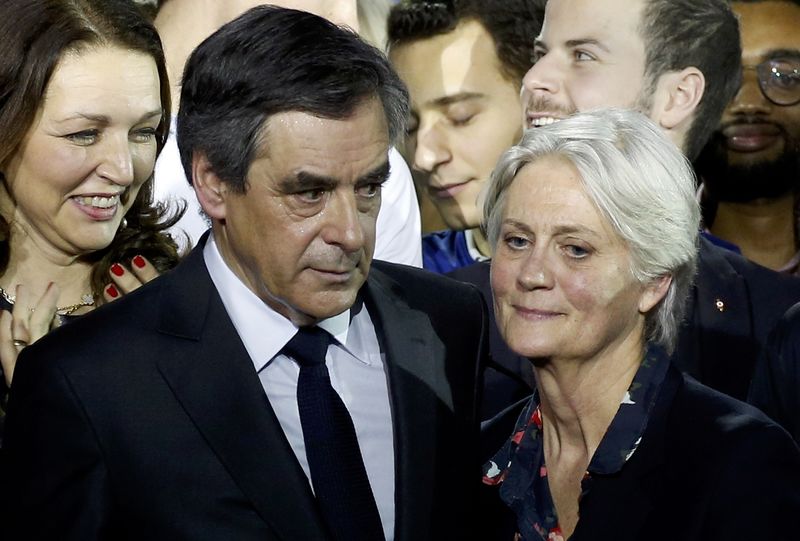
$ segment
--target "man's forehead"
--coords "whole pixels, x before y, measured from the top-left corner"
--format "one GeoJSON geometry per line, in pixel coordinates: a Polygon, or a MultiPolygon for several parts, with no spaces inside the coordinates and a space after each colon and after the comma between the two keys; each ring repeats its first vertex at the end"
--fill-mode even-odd
{"type": "Polygon", "coordinates": [[[421,38],[396,47],[392,53],[392,62],[410,89],[413,108],[446,106],[456,102],[477,98],[484,83],[502,77],[493,41],[486,30],[477,21],[467,21],[460,24],[452,31],[427,38],[421,38]]]}
{"type": "Polygon", "coordinates": [[[797,30],[800,25],[800,5],[785,1],[767,1],[769,2],[752,3],[734,2],[732,6],[734,11],[739,18],[742,42],[742,49],[744,58],[754,58],[774,56],[776,51],[780,52],[783,57],[787,51],[800,52],[800,31],[797,30]]]}
{"type": "Polygon", "coordinates": [[[295,177],[301,172],[320,177],[355,180],[379,167],[387,160],[390,143],[386,121],[379,99],[370,99],[357,106],[352,113],[341,118],[329,118],[301,111],[291,110],[273,114],[265,122],[260,134],[253,164],[268,168],[277,178],[295,177]]]}
{"type": "Polygon", "coordinates": [[[603,45],[612,50],[615,44],[627,42],[632,38],[641,39],[640,29],[641,17],[644,6],[644,0],[550,0],[547,4],[543,25],[537,41],[549,48],[565,45],[569,42],[590,40],[603,45]]]}

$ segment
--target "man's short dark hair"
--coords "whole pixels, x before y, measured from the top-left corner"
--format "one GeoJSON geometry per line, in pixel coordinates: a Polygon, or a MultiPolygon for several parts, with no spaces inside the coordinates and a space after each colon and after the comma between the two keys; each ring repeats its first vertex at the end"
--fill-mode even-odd
{"type": "Polygon", "coordinates": [[[206,156],[213,171],[234,190],[246,192],[246,176],[269,117],[282,112],[297,111],[328,119],[347,119],[364,101],[380,98],[386,118],[390,140],[394,141],[404,130],[409,113],[408,91],[382,53],[362,40],[351,31],[310,13],[272,6],[261,6],[252,9],[211,35],[192,53],[185,67],[177,125],[178,144],[182,163],[190,183],[193,154],[201,153],[206,156]]]}
{"type": "Polygon", "coordinates": [[[646,83],[652,93],[660,76],[671,71],[678,71],[691,66],[698,68],[705,77],[705,90],[686,138],[684,151],[690,159],[695,158],[718,125],[724,109],[738,91],[741,81],[741,51],[738,22],[727,0],[646,0],[642,17],[641,27],[646,55],[645,73],[646,83]]]}
{"type": "Polygon", "coordinates": [[[731,0],[731,3],[761,3],[770,1],[771,2],[784,2],[800,6],[800,0],[731,0]]]}
{"type": "Polygon", "coordinates": [[[496,54],[500,62],[501,71],[506,78],[516,83],[520,82],[532,63],[533,44],[541,29],[544,6],[544,0],[452,0],[445,2],[407,1],[393,7],[389,14],[388,29],[389,48],[451,32],[462,22],[473,20],[481,24],[494,41],[496,54]]]}

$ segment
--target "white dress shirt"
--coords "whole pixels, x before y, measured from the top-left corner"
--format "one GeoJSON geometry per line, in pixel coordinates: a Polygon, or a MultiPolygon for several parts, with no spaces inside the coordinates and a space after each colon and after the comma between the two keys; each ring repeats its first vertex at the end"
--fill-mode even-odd
{"type": "MultiPolygon", "coordinates": [[[[326,359],[332,385],[345,404],[352,418],[367,474],[376,502],[387,541],[394,539],[394,446],[389,394],[384,360],[373,324],[364,306],[351,320],[351,309],[319,323],[320,327],[329,332],[335,339],[328,348],[326,359]]],[[[204,259],[212,280],[257,372],[265,392],[291,447],[306,475],[310,479],[296,395],[300,365],[280,352],[297,331],[297,327],[264,303],[234,274],[223,260],[211,234],[204,248],[204,259]]]]}
{"type": "MultiPolygon", "coordinates": [[[[390,166],[390,176],[382,188],[382,200],[376,226],[376,244],[373,258],[418,267],[422,267],[421,242],[421,224],[419,208],[409,168],[397,150],[391,147],[389,154],[390,166]]],[[[185,200],[187,204],[186,213],[172,229],[181,231],[188,236],[188,243],[184,242],[183,235],[178,235],[178,242],[184,248],[192,248],[209,226],[195,195],[194,190],[187,180],[181,163],[177,144],[175,119],[172,118],[169,137],[155,165],[154,200],[167,202],[185,200]]]]}

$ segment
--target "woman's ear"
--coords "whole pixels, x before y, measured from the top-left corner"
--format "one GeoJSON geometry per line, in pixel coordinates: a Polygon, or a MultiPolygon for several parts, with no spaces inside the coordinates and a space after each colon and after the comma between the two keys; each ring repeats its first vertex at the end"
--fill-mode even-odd
{"type": "Polygon", "coordinates": [[[645,288],[639,302],[639,309],[640,313],[645,314],[651,310],[663,299],[667,292],[672,280],[672,275],[665,275],[652,280],[645,288]]]}
{"type": "Polygon", "coordinates": [[[204,212],[213,220],[224,220],[226,215],[225,199],[228,192],[225,183],[219,177],[213,169],[205,154],[199,153],[194,153],[192,163],[192,184],[199,202],[204,212]]]}

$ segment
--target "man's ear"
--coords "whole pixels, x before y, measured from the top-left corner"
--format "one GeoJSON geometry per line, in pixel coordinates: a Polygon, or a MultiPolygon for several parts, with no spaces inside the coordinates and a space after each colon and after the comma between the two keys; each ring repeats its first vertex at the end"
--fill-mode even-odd
{"type": "Polygon", "coordinates": [[[705,88],[705,79],[703,74],[697,67],[687,67],[682,70],[663,74],[658,81],[651,116],[662,128],[686,133],[694,117],[695,112],[704,94],[705,88]]]}
{"type": "Polygon", "coordinates": [[[639,302],[639,312],[643,314],[647,313],[661,301],[666,294],[672,281],[672,275],[665,275],[657,278],[647,284],[639,302]]]}
{"type": "Polygon", "coordinates": [[[192,165],[192,183],[199,203],[206,214],[213,220],[224,220],[226,216],[225,200],[227,193],[227,187],[213,169],[205,154],[196,152],[193,156],[192,165]]]}

